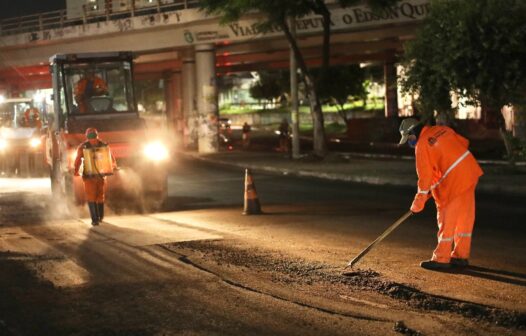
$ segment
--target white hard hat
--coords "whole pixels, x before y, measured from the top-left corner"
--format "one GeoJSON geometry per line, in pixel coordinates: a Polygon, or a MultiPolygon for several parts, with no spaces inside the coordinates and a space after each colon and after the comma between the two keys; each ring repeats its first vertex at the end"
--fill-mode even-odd
{"type": "Polygon", "coordinates": [[[418,120],[417,120],[413,118],[406,118],[408,119],[404,119],[400,125],[399,130],[401,135],[401,139],[399,143],[400,145],[406,143],[412,130],[419,124],[418,120]]]}

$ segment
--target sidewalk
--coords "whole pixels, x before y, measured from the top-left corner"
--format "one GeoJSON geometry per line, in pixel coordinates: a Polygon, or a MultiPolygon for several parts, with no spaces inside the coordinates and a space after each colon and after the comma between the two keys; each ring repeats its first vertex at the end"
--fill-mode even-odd
{"type": "MultiPolygon", "coordinates": [[[[416,188],[417,179],[414,158],[410,157],[394,157],[383,155],[343,153],[331,153],[322,161],[316,162],[307,157],[297,160],[288,159],[282,153],[268,152],[235,152],[223,152],[205,155],[192,152],[186,152],[182,155],[193,159],[215,164],[243,168],[248,168],[256,172],[263,172],[277,174],[317,178],[330,180],[384,185],[400,186],[416,188]]],[[[477,189],[485,193],[493,193],[497,197],[504,194],[510,196],[526,196],[526,166],[510,167],[500,162],[487,162],[481,161],[481,165],[484,172],[477,189]]]]}

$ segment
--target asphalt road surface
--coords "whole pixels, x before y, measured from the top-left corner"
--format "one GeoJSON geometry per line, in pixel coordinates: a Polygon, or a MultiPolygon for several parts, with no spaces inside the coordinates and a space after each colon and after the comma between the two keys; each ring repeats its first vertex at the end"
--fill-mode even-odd
{"type": "Polygon", "coordinates": [[[499,195],[478,195],[477,212],[471,267],[461,271],[433,272],[419,268],[419,262],[430,257],[436,234],[433,204],[429,203],[424,213],[411,218],[359,263],[350,275],[342,275],[343,266],[408,209],[414,190],[368,186],[279,176],[255,175],[254,179],[265,214],[258,216],[242,216],[243,172],[181,161],[169,180],[169,197],[160,213],[140,213],[121,204],[115,205],[100,227],[91,227],[84,207],[70,209],[49,195],[49,182],[45,179],[0,179],[0,335],[454,335],[526,335],[526,237],[524,200],[506,198],[499,195]]]}

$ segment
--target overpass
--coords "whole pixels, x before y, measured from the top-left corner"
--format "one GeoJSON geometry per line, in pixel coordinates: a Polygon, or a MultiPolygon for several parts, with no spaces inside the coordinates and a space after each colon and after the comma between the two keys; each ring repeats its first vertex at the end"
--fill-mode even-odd
{"type": "MultiPolygon", "coordinates": [[[[285,68],[289,66],[289,46],[283,34],[277,26],[264,31],[258,29],[259,14],[248,15],[235,22],[224,25],[220,23],[221,17],[207,15],[198,9],[198,0],[174,0],[169,3],[158,1],[155,6],[137,9],[133,6],[133,0],[126,1],[132,1],[132,5],[122,10],[108,10],[91,13],[84,11],[81,16],[75,17],[65,11],[46,13],[13,20],[5,20],[0,23],[0,91],[9,92],[51,87],[47,66],[49,57],[54,54],[128,50],[137,53],[137,65],[135,70],[137,78],[164,78],[168,83],[166,93],[170,120],[187,121],[206,116],[210,98],[203,95],[215,95],[215,75],[244,71],[250,71],[268,68],[285,68]]],[[[398,55],[403,52],[403,42],[413,38],[416,29],[429,10],[429,0],[403,0],[397,5],[380,13],[373,13],[365,6],[341,8],[330,2],[333,35],[331,39],[331,64],[375,62],[384,64],[388,101],[386,113],[390,116],[396,114],[396,70],[394,66],[398,55]]],[[[320,18],[316,16],[297,18],[296,27],[300,47],[304,53],[308,64],[315,66],[321,63],[322,27],[320,18]]],[[[114,9],[117,0],[111,0],[114,9]]]]}

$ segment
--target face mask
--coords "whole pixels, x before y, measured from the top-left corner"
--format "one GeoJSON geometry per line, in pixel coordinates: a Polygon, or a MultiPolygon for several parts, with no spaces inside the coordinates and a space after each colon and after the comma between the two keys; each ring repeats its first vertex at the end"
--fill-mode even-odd
{"type": "Polygon", "coordinates": [[[417,143],[417,139],[415,138],[413,139],[414,138],[408,139],[407,144],[408,142],[408,144],[411,148],[415,148],[417,143]]]}

